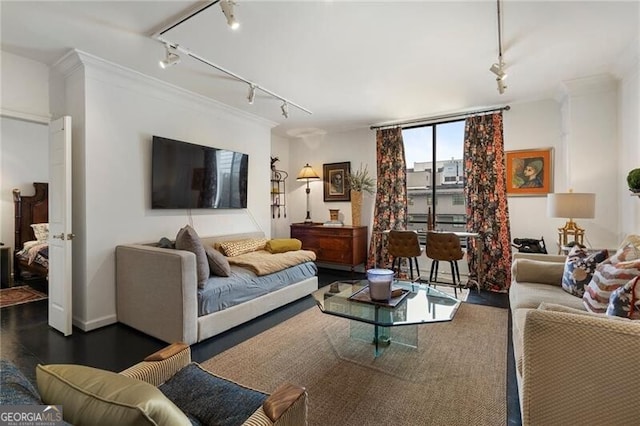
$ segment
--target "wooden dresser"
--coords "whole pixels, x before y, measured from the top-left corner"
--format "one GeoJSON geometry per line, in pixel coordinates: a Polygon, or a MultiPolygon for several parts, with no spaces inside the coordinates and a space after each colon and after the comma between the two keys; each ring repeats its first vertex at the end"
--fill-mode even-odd
{"type": "Polygon", "coordinates": [[[319,223],[309,224],[299,223],[291,224],[290,238],[296,238],[302,241],[302,249],[314,251],[317,258],[317,262],[325,262],[350,266],[352,271],[356,265],[366,263],[367,253],[367,226],[348,226],[334,227],[324,226],[319,223]]]}

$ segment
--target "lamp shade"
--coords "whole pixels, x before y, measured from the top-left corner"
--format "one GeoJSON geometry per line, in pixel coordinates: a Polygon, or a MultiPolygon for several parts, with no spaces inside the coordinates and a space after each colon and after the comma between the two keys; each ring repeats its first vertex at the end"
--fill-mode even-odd
{"type": "Polygon", "coordinates": [[[547,195],[547,213],[549,217],[566,218],[574,219],[575,218],[585,218],[590,219],[595,217],[595,194],[591,193],[556,193],[547,195]]]}
{"type": "Polygon", "coordinates": [[[307,163],[302,169],[298,175],[296,180],[315,180],[320,179],[319,175],[313,170],[311,166],[307,163]]]}

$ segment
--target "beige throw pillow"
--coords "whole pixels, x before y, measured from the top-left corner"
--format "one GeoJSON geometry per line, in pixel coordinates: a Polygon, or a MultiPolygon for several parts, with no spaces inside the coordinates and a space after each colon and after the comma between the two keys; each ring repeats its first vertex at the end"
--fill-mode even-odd
{"type": "Polygon", "coordinates": [[[37,387],[44,403],[52,405],[63,405],[63,420],[76,425],[89,424],[97,426],[128,425],[192,425],[184,413],[163,395],[161,391],[149,383],[112,372],[79,365],[60,365],[37,365],[36,370],[37,387]]]}
{"type": "Polygon", "coordinates": [[[195,230],[191,226],[187,225],[180,229],[176,237],[175,246],[177,250],[184,250],[192,252],[196,255],[197,280],[199,288],[203,287],[210,275],[210,269],[206,253],[203,245],[195,230]]]}
{"type": "Polygon", "coordinates": [[[550,262],[534,260],[522,258],[518,258],[513,262],[512,269],[512,275],[513,279],[519,282],[525,282],[549,284],[561,286],[565,264],[558,262],[550,262]]]}

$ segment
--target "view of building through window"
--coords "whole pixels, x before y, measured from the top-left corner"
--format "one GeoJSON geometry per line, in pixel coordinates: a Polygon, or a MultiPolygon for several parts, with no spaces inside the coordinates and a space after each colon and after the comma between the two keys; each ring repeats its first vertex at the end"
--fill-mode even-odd
{"type": "MultiPolygon", "coordinates": [[[[463,151],[465,121],[460,121],[403,129],[403,137],[407,169],[408,213],[408,228],[417,231],[427,231],[427,216],[430,208],[436,230],[465,231],[466,215],[464,195],[464,174],[463,151]]],[[[425,237],[421,235],[423,244],[425,237]]]]}

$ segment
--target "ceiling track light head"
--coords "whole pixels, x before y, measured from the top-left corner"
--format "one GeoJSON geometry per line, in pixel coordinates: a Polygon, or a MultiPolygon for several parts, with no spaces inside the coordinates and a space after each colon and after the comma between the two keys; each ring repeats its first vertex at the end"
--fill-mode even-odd
{"type": "Polygon", "coordinates": [[[159,65],[163,70],[177,64],[180,63],[181,59],[179,55],[176,53],[175,48],[169,45],[170,44],[165,44],[165,49],[166,53],[165,55],[165,59],[159,61],[159,65]]]}
{"type": "Polygon", "coordinates": [[[235,30],[239,28],[240,25],[238,21],[236,20],[234,12],[234,6],[237,4],[232,0],[220,0],[219,4],[220,4],[221,9],[227,20],[227,23],[231,29],[235,30]]]}
{"type": "Polygon", "coordinates": [[[503,79],[499,78],[496,78],[498,92],[501,94],[504,94],[504,92],[507,87],[504,83],[503,79]]]}
{"type": "Polygon", "coordinates": [[[253,104],[255,99],[256,91],[257,86],[253,84],[250,84],[249,91],[247,98],[249,104],[251,105],[253,104]]]}
{"type": "Polygon", "coordinates": [[[281,107],[282,115],[286,118],[288,118],[289,117],[288,104],[285,100],[282,105],[281,107]]]}

